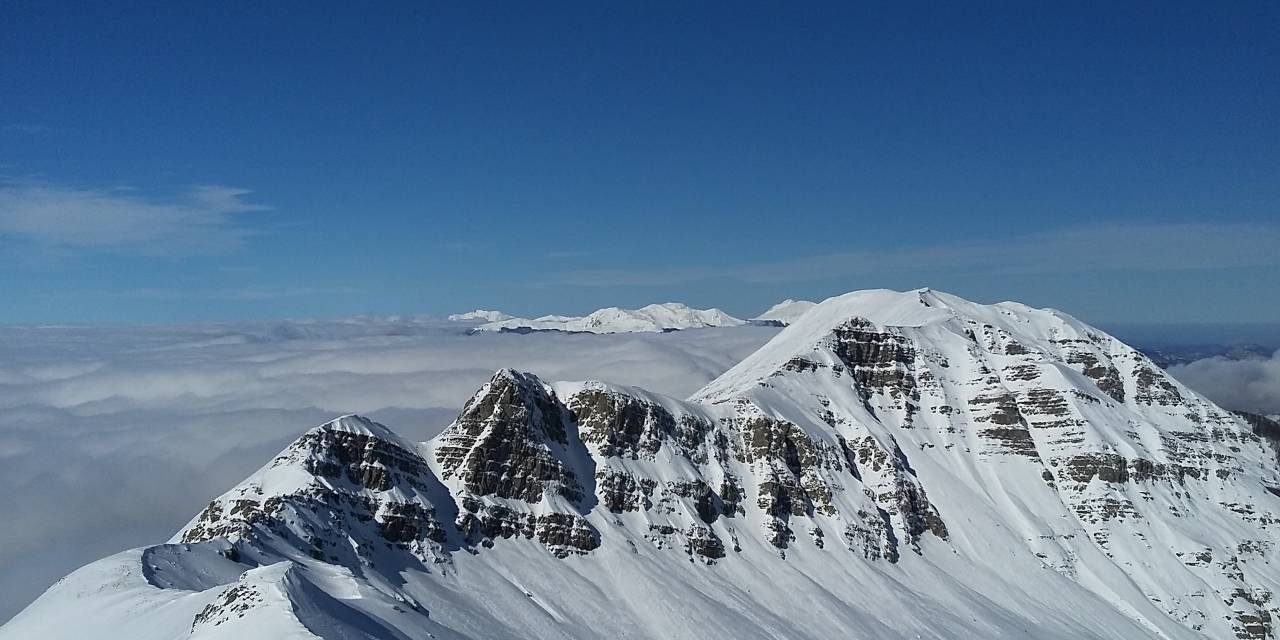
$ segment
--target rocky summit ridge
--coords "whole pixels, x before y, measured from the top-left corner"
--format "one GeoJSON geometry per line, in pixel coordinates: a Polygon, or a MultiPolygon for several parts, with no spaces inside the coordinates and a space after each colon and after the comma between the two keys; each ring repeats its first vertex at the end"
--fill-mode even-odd
{"type": "Polygon", "coordinates": [[[1058,638],[1274,638],[1280,573],[1274,565],[1280,485],[1274,441],[1175,381],[1134,349],[1064,313],[1011,303],[980,305],[938,291],[860,291],[824,301],[795,318],[770,342],[685,401],[606,382],[546,382],[530,373],[501,369],[473,395],[450,426],[427,443],[409,443],[371,420],[348,415],[310,430],[244,482],[211,502],[168,543],[111,556],[67,576],[0,631],[0,638],[58,637],[201,638],[636,638],[1023,637],[1058,638]]]}

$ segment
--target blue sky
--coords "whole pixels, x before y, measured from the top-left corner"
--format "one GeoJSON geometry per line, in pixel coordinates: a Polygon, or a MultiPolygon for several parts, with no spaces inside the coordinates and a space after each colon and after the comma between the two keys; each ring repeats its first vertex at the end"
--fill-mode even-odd
{"type": "Polygon", "coordinates": [[[931,286],[983,301],[1010,299],[1065,309],[1094,322],[1280,322],[1280,6],[1275,3],[1012,3],[979,8],[899,3],[792,6],[630,3],[422,5],[159,3],[128,6],[10,2],[0,12],[0,323],[162,322],[387,313],[446,313],[479,306],[532,315],[674,299],[749,315],[784,297],[818,298],[858,288],[931,286]]]}

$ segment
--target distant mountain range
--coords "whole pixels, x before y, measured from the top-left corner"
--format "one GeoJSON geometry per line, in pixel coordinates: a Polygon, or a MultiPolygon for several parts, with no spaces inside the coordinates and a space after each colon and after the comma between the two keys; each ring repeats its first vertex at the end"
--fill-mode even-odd
{"type": "Polygon", "coordinates": [[[591,333],[660,332],[709,327],[738,326],[747,323],[731,316],[718,309],[694,309],[680,303],[650,304],[634,310],[612,307],[601,309],[583,317],[563,316],[545,316],[533,319],[519,318],[508,318],[485,323],[475,329],[480,332],[509,332],[526,333],[536,331],[554,331],[591,333]]]}
{"type": "Polygon", "coordinates": [[[458,322],[494,322],[508,320],[513,317],[500,311],[478,309],[465,313],[448,315],[448,320],[458,322]]]}
{"type": "Polygon", "coordinates": [[[681,303],[652,304],[635,310],[612,307],[600,309],[586,316],[549,315],[531,319],[515,317],[499,311],[478,310],[447,316],[450,321],[482,323],[474,330],[480,332],[501,332],[530,333],[540,331],[595,333],[660,332],[710,327],[737,326],[748,324],[783,327],[793,322],[817,304],[809,301],[787,299],[773,306],[760,315],[745,321],[729,315],[718,309],[695,309],[681,303]]]}

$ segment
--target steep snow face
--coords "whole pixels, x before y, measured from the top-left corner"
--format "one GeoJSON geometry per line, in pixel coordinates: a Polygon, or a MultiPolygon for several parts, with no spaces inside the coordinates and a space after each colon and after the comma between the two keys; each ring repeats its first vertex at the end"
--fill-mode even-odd
{"type": "Polygon", "coordinates": [[[801,316],[816,305],[813,301],[786,299],[771,307],[760,315],[750,319],[751,323],[781,326],[786,326],[792,324],[801,316]]]}
{"type": "Polygon", "coordinates": [[[570,332],[609,333],[640,332],[657,332],[709,327],[738,326],[746,323],[717,309],[698,310],[679,303],[650,304],[637,310],[622,309],[615,307],[600,309],[585,317],[545,316],[535,319],[514,318],[482,325],[476,330],[519,332],[552,330],[570,332]]]}
{"type": "Polygon", "coordinates": [[[308,432],[252,477],[212,503],[168,544],[113,556],[64,579],[0,631],[0,638],[82,638],[87,629],[122,629],[129,638],[369,637],[514,638],[874,637],[879,638],[1272,638],[1280,575],[1273,567],[1280,488],[1273,449],[1240,419],[1188,391],[1130,348],[1065,314],[1008,303],[981,305],[923,290],[859,292],[821,302],[752,356],[685,401],[602,382],[544,382],[530,374],[502,369],[480,388],[442,435],[420,446],[404,442],[381,425],[350,415],[308,432]]]}
{"type": "Polygon", "coordinates": [[[489,310],[477,309],[472,311],[460,314],[452,314],[447,317],[449,321],[462,322],[483,322],[485,323],[502,321],[512,319],[514,316],[495,310],[489,310]]]}
{"type": "Polygon", "coordinates": [[[714,405],[755,404],[773,418],[794,424],[815,441],[831,441],[833,433],[851,442],[870,440],[901,452],[945,520],[961,504],[969,522],[953,536],[953,543],[976,551],[999,539],[1032,552],[1045,566],[1110,599],[1148,604],[1160,614],[1140,613],[1135,617],[1158,627],[1167,618],[1214,637],[1270,637],[1276,605],[1272,595],[1279,575],[1268,567],[1274,534],[1279,486],[1273,452],[1240,418],[1217,407],[1169,377],[1144,356],[1115,339],[1064,314],[1008,302],[986,306],[934,291],[860,291],[824,301],[749,357],[693,396],[694,401],[714,405]]]}

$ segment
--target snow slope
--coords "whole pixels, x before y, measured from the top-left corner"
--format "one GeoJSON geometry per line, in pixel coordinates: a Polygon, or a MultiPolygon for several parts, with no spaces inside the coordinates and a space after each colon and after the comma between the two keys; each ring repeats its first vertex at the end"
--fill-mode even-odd
{"type": "Polygon", "coordinates": [[[584,317],[556,316],[544,316],[536,319],[514,318],[487,323],[478,327],[476,331],[496,331],[519,332],[552,330],[556,331],[600,333],[657,332],[708,327],[738,326],[746,323],[717,309],[698,310],[679,303],[650,304],[635,310],[611,307],[598,310],[584,317]]]}
{"type": "Polygon", "coordinates": [[[212,502],[167,544],[126,552],[85,567],[57,584],[1,629],[0,638],[128,637],[133,638],[832,638],[1272,638],[1280,573],[1273,567],[1280,488],[1274,450],[1242,421],[1185,388],[1128,346],[1062,313],[1010,303],[980,306],[945,293],[860,291],[819,304],[753,354],[685,401],[603,382],[544,382],[531,374],[502,369],[475,393],[449,428],[429,442],[413,445],[370,420],[348,415],[309,431],[246,481],[212,502]]]}
{"type": "Polygon", "coordinates": [[[477,309],[472,311],[460,314],[452,314],[447,317],[449,321],[462,322],[497,322],[511,319],[514,317],[500,311],[477,309]]]}
{"type": "Polygon", "coordinates": [[[816,305],[813,301],[786,299],[771,307],[760,315],[750,319],[751,323],[784,326],[792,324],[801,316],[816,305]]]}

